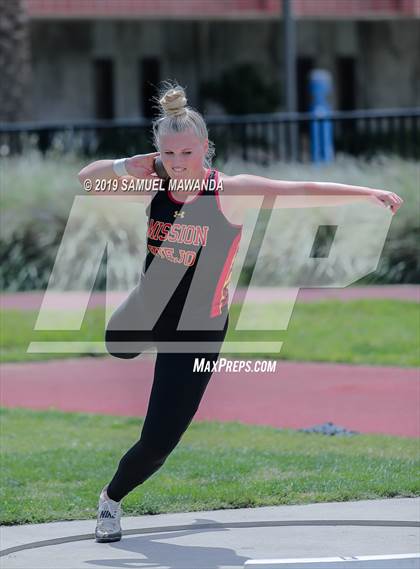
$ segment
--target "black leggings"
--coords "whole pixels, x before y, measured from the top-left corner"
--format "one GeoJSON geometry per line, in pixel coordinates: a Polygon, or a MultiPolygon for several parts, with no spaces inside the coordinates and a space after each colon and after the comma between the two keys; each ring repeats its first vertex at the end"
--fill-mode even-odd
{"type": "Polygon", "coordinates": [[[157,349],[153,383],[146,416],[140,438],[126,453],[121,459],[117,470],[108,486],[107,493],[111,499],[119,501],[137,486],[141,484],[160,468],[178,443],[194,417],[209,381],[212,375],[212,371],[193,371],[195,358],[205,358],[206,362],[210,360],[210,370],[213,362],[217,361],[228,326],[228,314],[219,317],[221,323],[227,320],[222,330],[201,331],[196,333],[192,331],[175,332],[177,320],[168,320],[165,311],[151,332],[128,333],[120,330],[110,330],[111,321],[123,317],[130,308],[130,302],[124,302],[113,315],[107,328],[105,337],[108,351],[114,356],[127,359],[137,356],[140,348],[130,352],[113,352],[111,348],[122,340],[144,340],[143,348],[150,345],[155,345],[157,349]],[[160,349],[160,342],[171,340],[185,341],[189,339],[194,340],[198,338],[207,341],[211,341],[215,348],[211,353],[166,353],[160,349]]]}

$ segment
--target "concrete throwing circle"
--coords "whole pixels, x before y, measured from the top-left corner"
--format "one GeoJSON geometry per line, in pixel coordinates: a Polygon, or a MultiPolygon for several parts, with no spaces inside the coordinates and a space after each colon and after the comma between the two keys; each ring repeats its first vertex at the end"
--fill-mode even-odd
{"type": "MultiPolygon", "coordinates": [[[[390,520],[295,520],[293,521],[228,522],[220,523],[216,522],[201,524],[189,524],[166,526],[159,526],[147,528],[123,530],[123,537],[131,535],[139,535],[163,532],[177,532],[183,530],[189,531],[215,529],[255,528],[274,527],[335,526],[383,527],[398,528],[420,528],[420,522],[412,521],[390,520]]],[[[0,558],[15,552],[85,540],[89,540],[94,539],[94,533],[84,534],[29,543],[5,549],[0,552],[0,558]]]]}

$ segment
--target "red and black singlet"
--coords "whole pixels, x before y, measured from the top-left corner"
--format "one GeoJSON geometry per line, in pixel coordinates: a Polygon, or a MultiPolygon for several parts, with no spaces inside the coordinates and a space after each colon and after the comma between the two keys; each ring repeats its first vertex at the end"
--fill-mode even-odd
{"type": "Polygon", "coordinates": [[[233,263],[238,249],[243,226],[230,223],[223,214],[217,189],[219,171],[207,169],[204,187],[187,203],[182,203],[168,187],[168,181],[164,185],[164,191],[158,191],[146,209],[148,218],[147,239],[147,254],[142,270],[140,283],[144,294],[145,305],[155,304],[162,295],[165,301],[165,315],[178,317],[184,306],[193,319],[210,320],[227,312],[228,298],[228,286],[231,276],[233,263]],[[208,185],[209,180],[214,180],[214,190],[208,185]]]}

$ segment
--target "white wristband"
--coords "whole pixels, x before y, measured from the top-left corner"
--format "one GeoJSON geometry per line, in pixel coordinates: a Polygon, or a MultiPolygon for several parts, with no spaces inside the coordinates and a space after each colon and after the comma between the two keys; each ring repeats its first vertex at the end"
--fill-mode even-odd
{"type": "Polygon", "coordinates": [[[122,159],[118,159],[114,160],[112,166],[113,170],[117,176],[125,176],[129,175],[125,164],[126,158],[120,158],[122,159]]]}

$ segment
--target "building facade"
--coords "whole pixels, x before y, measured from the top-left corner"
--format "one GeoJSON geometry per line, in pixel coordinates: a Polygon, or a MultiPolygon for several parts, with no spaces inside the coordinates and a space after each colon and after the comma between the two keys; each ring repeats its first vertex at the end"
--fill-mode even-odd
{"type": "MultiPolygon", "coordinates": [[[[278,103],[272,110],[284,110],[283,86],[283,26],[280,0],[184,0],[180,2],[129,0],[24,0],[29,20],[32,74],[28,120],[49,121],[148,117],[152,115],[155,87],[162,79],[175,79],[187,88],[190,104],[209,114],[226,113],[224,105],[203,95],[203,86],[218,82],[223,75],[241,64],[253,66],[265,81],[278,89],[278,103]]],[[[420,105],[420,9],[418,0],[291,0],[296,19],[298,111],[309,110],[308,79],[312,67],[330,70],[334,79],[333,108],[339,110],[412,107],[420,105]]]]}

